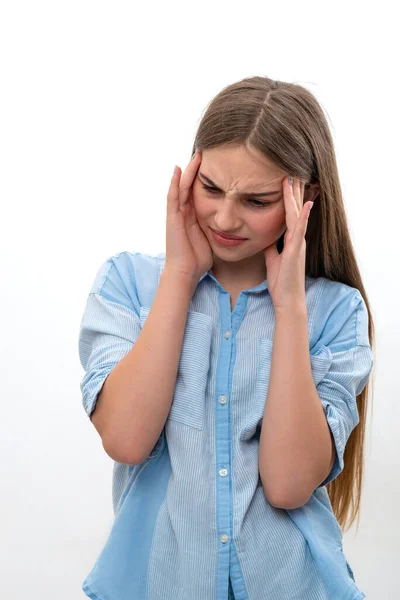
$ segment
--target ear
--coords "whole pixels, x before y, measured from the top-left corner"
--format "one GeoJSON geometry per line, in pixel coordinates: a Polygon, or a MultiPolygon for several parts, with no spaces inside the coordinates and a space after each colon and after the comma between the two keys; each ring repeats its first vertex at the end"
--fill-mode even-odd
{"type": "Polygon", "coordinates": [[[305,203],[309,201],[314,201],[314,200],[320,193],[320,188],[318,183],[313,183],[315,184],[308,184],[305,186],[304,195],[304,199],[303,203],[305,203]]]}

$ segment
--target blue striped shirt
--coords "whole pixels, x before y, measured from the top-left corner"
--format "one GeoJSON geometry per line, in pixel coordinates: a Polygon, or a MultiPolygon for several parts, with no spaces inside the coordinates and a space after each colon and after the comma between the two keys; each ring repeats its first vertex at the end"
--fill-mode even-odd
{"type": "MultiPolygon", "coordinates": [[[[114,464],[112,496],[115,517],[110,533],[81,589],[94,600],[227,600],[233,594],[235,600],[360,600],[366,596],[355,584],[354,574],[343,552],[342,531],[334,515],[325,485],[341,473],[346,442],[359,420],[355,396],[363,390],[374,362],[368,336],[368,314],[361,294],[355,288],[323,278],[305,278],[312,374],[336,447],[336,458],[331,472],[302,507],[288,510],[272,506],[265,497],[258,469],[258,447],[270,373],[274,327],[274,309],[266,282],[241,292],[232,312],[229,294],[209,270],[199,280],[189,306],[172,405],[162,433],[149,456],[139,465],[114,464]]],[[[100,266],[88,296],[79,333],[79,356],[85,372],[81,384],[83,407],[89,417],[106,378],[136,341],[150,311],[165,263],[165,254],[155,255],[124,251],[108,259],[100,266]]]]}

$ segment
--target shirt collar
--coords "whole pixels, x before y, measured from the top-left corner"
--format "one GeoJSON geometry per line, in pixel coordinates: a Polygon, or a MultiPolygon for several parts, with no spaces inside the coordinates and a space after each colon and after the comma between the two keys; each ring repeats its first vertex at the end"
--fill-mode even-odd
{"type": "MultiPolygon", "coordinates": [[[[211,269],[210,269],[202,275],[198,281],[198,285],[204,279],[208,276],[209,277],[222,289],[224,289],[222,285],[220,283],[214,276],[211,269]]],[[[264,290],[268,289],[268,286],[266,278],[265,280],[258,285],[254,287],[247,290],[243,290],[246,292],[260,292],[264,290]]]]}

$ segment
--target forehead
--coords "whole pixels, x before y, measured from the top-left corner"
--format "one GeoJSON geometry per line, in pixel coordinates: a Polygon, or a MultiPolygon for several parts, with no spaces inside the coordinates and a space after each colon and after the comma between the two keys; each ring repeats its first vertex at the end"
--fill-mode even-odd
{"type": "Polygon", "coordinates": [[[244,146],[228,146],[202,150],[200,170],[213,180],[217,185],[226,186],[234,186],[239,184],[241,189],[247,188],[250,184],[255,191],[257,186],[264,188],[282,181],[286,174],[272,161],[267,157],[252,149],[250,150],[244,146]]]}

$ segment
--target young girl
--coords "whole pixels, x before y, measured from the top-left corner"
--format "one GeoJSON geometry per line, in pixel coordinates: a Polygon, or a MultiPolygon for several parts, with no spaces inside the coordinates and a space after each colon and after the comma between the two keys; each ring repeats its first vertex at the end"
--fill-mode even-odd
{"type": "Polygon", "coordinates": [[[365,595],[358,587],[343,551],[342,532],[352,506],[351,524],[359,511],[363,466],[363,446],[367,406],[368,379],[373,365],[373,322],[348,231],[332,139],[323,111],[312,94],[303,87],[254,76],[225,87],[209,104],[196,135],[193,150],[197,150],[183,175],[179,167],[173,174],[167,200],[166,254],[154,255],[124,251],[103,262],[92,286],[82,320],[79,341],[80,358],[85,371],[81,387],[84,408],[101,437],[105,451],[114,460],[113,483],[114,522],[105,545],[81,588],[92,600],[361,600],[365,595]]]}

